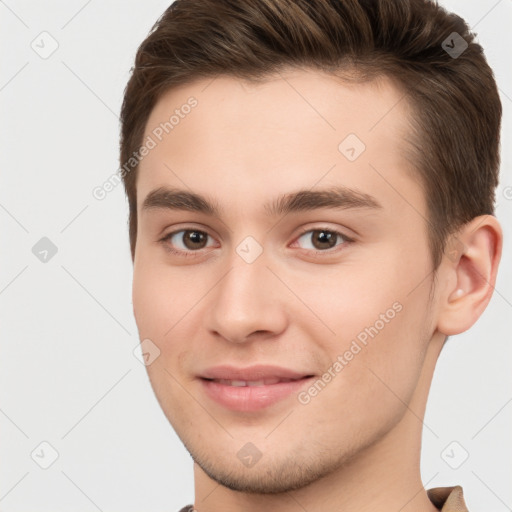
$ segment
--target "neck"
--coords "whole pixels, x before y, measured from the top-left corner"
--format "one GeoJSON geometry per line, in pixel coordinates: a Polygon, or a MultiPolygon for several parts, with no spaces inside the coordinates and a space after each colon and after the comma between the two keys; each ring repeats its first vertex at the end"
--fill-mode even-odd
{"type": "MultiPolygon", "coordinates": [[[[382,512],[435,512],[439,510],[430,502],[421,480],[420,467],[421,438],[426,402],[436,362],[445,338],[436,333],[428,346],[422,371],[413,395],[401,420],[379,441],[360,452],[335,471],[305,487],[280,494],[266,495],[247,494],[231,490],[213,480],[194,462],[195,504],[196,512],[259,512],[263,510],[278,510],[282,512],[296,512],[301,509],[310,512],[324,512],[328,510],[337,510],[345,512],[368,512],[378,510],[382,512]]],[[[432,434],[426,426],[426,435],[432,434]]]]}

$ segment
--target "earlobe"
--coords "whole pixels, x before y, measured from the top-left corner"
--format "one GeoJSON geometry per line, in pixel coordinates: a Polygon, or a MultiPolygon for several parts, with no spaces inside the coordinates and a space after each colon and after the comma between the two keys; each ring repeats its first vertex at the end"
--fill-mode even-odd
{"type": "Polygon", "coordinates": [[[459,249],[458,253],[446,251],[442,262],[443,282],[446,283],[440,294],[439,301],[438,330],[447,336],[462,333],[471,327],[481,315],[489,303],[495,285],[502,247],[502,231],[499,223],[495,217],[490,215],[483,215],[475,218],[464,226],[456,235],[457,245],[459,249]]]}

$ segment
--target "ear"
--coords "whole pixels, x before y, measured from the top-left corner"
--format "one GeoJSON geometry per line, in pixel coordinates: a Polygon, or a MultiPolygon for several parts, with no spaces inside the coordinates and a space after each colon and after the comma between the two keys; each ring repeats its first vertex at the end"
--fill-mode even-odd
{"type": "Polygon", "coordinates": [[[448,336],[462,333],[471,327],[481,315],[487,306],[493,293],[499,264],[501,257],[503,235],[500,225],[496,218],[490,215],[483,215],[473,219],[454,235],[447,243],[439,275],[443,277],[440,289],[437,330],[448,336]]]}

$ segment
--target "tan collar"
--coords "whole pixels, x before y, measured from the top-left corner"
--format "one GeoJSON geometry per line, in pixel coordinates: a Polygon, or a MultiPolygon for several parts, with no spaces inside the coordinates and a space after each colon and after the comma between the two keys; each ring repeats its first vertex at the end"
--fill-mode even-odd
{"type": "Polygon", "coordinates": [[[468,510],[463,495],[463,488],[458,484],[457,486],[447,487],[439,487],[428,489],[427,494],[432,503],[442,512],[468,512],[468,510]]]}

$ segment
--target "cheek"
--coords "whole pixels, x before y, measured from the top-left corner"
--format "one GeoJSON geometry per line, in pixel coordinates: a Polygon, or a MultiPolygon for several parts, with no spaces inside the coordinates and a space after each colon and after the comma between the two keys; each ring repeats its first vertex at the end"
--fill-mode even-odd
{"type": "Polygon", "coordinates": [[[382,265],[373,266],[362,264],[333,267],[326,272],[322,270],[308,275],[297,276],[289,281],[294,283],[294,293],[303,300],[300,304],[293,304],[294,310],[290,312],[290,323],[299,325],[302,330],[308,333],[310,339],[333,355],[349,350],[352,340],[358,340],[362,348],[374,338],[382,338],[391,325],[401,321],[400,314],[404,298],[400,285],[394,277],[394,272],[382,265]],[[314,313],[322,325],[305,309],[303,303],[307,305],[309,310],[314,313]]]}
{"type": "Polygon", "coordinates": [[[174,272],[171,268],[154,263],[146,264],[142,260],[135,265],[133,276],[132,298],[135,318],[139,332],[141,338],[148,338],[162,341],[172,336],[172,331],[187,315],[191,309],[199,302],[204,291],[199,287],[197,281],[186,271],[179,270],[174,272]]]}
{"type": "MultiPolygon", "coordinates": [[[[369,330],[364,344],[356,336],[338,337],[336,344],[329,347],[330,362],[321,378],[326,384],[317,384],[317,390],[310,388],[310,396],[301,396],[304,409],[306,423],[310,429],[323,428],[326,442],[339,443],[340,439],[364,442],[369,437],[384,433],[397,423],[407,410],[405,404],[409,404],[421,373],[423,357],[422,350],[422,340],[408,335],[416,330],[409,326],[418,320],[409,316],[414,314],[414,310],[409,310],[405,307],[376,334],[369,330]],[[317,423],[318,417],[322,419],[322,428],[317,423]],[[336,425],[334,431],[331,425],[336,425]]],[[[359,328],[354,328],[351,332],[357,332],[359,328]]]]}
{"type": "Polygon", "coordinates": [[[155,395],[164,413],[173,427],[177,427],[175,422],[180,420],[178,411],[187,409],[187,394],[183,392],[180,384],[183,380],[178,371],[184,355],[175,335],[185,324],[187,311],[190,307],[191,298],[184,298],[181,288],[185,283],[175,277],[170,269],[164,269],[157,264],[145,265],[140,260],[134,267],[132,297],[135,318],[140,340],[150,339],[159,349],[159,354],[152,363],[146,366],[146,370],[155,395]]]}
{"type": "Polygon", "coordinates": [[[163,293],[162,283],[157,280],[157,271],[139,265],[135,266],[133,276],[132,298],[134,314],[138,329],[140,338],[143,339],[148,338],[153,339],[159,337],[160,329],[164,319],[161,314],[162,309],[165,302],[165,297],[163,293]]]}
{"type": "Polygon", "coordinates": [[[199,280],[183,269],[174,270],[165,266],[155,264],[145,265],[140,259],[134,268],[132,297],[134,312],[140,340],[150,339],[159,349],[158,359],[146,367],[150,380],[158,399],[179,400],[182,391],[173,376],[183,382],[182,365],[189,365],[194,356],[190,349],[190,341],[197,329],[197,323],[193,323],[205,291],[211,284],[200,286],[199,280]]]}
{"type": "MultiPolygon", "coordinates": [[[[364,271],[354,266],[349,272],[335,274],[321,281],[326,284],[320,289],[317,282],[314,289],[319,292],[307,295],[307,288],[300,289],[307,302],[334,334],[324,330],[320,332],[298,316],[301,327],[327,356],[325,360],[325,369],[336,375],[321,393],[324,397],[317,400],[328,411],[327,402],[344,404],[352,410],[358,410],[359,419],[351,417],[348,421],[369,421],[371,417],[384,421],[403,410],[402,400],[406,402],[410,399],[419,378],[428,341],[429,312],[428,307],[429,279],[412,291],[411,283],[424,281],[423,267],[410,265],[396,257],[390,257],[387,261],[380,259],[378,265],[364,267],[364,271]]],[[[334,416],[345,415],[348,410],[343,407],[331,411],[334,416]]]]}

